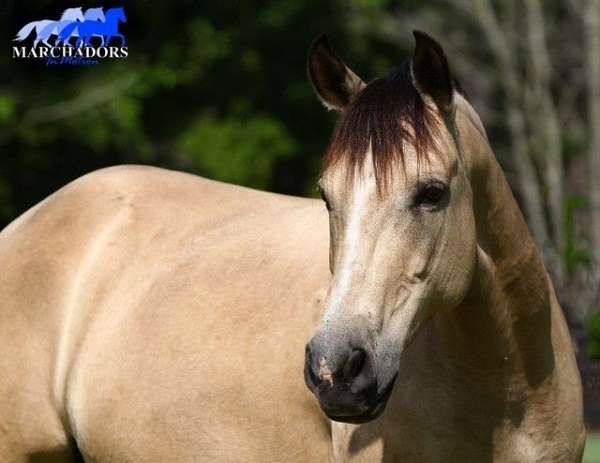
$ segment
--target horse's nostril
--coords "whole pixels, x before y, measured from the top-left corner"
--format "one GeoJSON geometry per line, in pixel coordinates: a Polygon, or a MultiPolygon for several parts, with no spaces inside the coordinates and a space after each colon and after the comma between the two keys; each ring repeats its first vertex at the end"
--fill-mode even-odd
{"type": "Polygon", "coordinates": [[[319,387],[321,380],[316,374],[313,368],[312,353],[308,343],[305,350],[305,375],[308,374],[308,379],[311,385],[315,387],[319,387]]]}
{"type": "Polygon", "coordinates": [[[357,377],[363,369],[365,364],[366,358],[366,352],[362,349],[353,349],[348,358],[343,370],[344,376],[347,380],[351,380],[357,377]]]}

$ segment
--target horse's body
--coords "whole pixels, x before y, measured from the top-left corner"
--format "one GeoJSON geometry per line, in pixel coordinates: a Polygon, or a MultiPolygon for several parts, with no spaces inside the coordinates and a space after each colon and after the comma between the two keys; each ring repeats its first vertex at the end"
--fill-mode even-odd
{"type": "MultiPolygon", "coordinates": [[[[305,342],[320,323],[329,285],[327,212],[321,202],[254,191],[158,169],[134,167],[113,168],[88,175],[65,187],[9,225],[0,235],[0,445],[0,460],[12,463],[54,456],[56,461],[69,461],[74,441],[88,462],[220,461],[280,461],[525,462],[573,462],[581,459],[585,436],[582,420],[581,388],[570,337],[551,283],[473,107],[457,94],[455,98],[455,121],[463,155],[460,168],[474,201],[467,203],[477,233],[471,244],[477,264],[469,276],[466,294],[452,307],[439,309],[404,348],[388,406],[379,418],[357,425],[326,421],[301,380],[305,342]]],[[[450,246],[470,231],[456,228],[442,246],[450,246]]],[[[340,378],[328,374],[332,388],[340,378]]],[[[452,190],[457,200],[464,191],[452,190]]]]}
{"type": "Polygon", "coordinates": [[[65,10],[58,21],[52,20],[41,20],[28,23],[19,30],[14,40],[19,42],[25,40],[35,29],[36,37],[32,47],[36,47],[40,41],[48,47],[52,46],[48,41],[56,27],[66,23],[84,21],[84,17],[81,7],[76,8],[70,8],[65,10]]]}
{"type": "Polygon", "coordinates": [[[120,22],[126,22],[126,18],[123,7],[108,9],[105,14],[105,19],[103,22],[94,20],[88,20],[67,25],[59,34],[58,39],[61,42],[69,43],[70,38],[74,36],[78,37],[76,44],[77,47],[84,45],[89,46],[93,37],[101,37],[103,45],[108,46],[114,37],[121,39],[121,46],[126,46],[126,41],[125,36],[119,32],[118,26],[120,22]]]}
{"type": "MultiPolygon", "coordinates": [[[[65,20],[61,20],[56,22],[51,22],[44,27],[38,34],[37,40],[42,40],[48,46],[48,40],[53,36],[57,36],[57,39],[63,29],[73,23],[81,22],[78,20],[74,20],[69,19],[65,20]]],[[[85,13],[82,20],[91,21],[98,21],[102,22],[106,20],[103,12],[103,8],[88,8],[85,13]]],[[[73,37],[78,35],[76,27],[71,34],[73,37]]],[[[103,46],[104,42],[104,37],[100,36],[103,46]]],[[[59,45],[61,40],[57,40],[55,45],[59,45]]]]}
{"type": "Polygon", "coordinates": [[[107,462],[232,461],[324,461],[327,457],[327,425],[301,379],[305,340],[318,319],[320,302],[325,295],[327,239],[326,212],[320,202],[259,192],[153,168],[123,167],[93,173],[64,188],[8,226],[0,236],[0,308],[0,462],[25,462],[30,455],[68,460],[70,440],[75,439],[87,461],[107,462]]]}

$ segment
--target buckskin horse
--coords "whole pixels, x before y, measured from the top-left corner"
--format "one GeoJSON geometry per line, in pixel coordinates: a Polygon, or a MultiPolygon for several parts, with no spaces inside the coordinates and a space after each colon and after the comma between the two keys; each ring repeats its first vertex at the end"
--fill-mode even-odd
{"type": "Polygon", "coordinates": [[[0,234],[0,461],[84,461],[98,462],[237,461],[568,462],[581,460],[585,437],[580,381],[570,336],[549,277],[473,107],[457,89],[441,46],[428,36],[417,31],[413,58],[388,76],[366,84],[346,66],[324,36],[317,38],[308,53],[308,75],[319,97],[327,107],[340,112],[340,120],[326,154],[319,186],[325,201],[290,197],[224,184],[181,173],[147,167],[125,166],[101,170],[74,181],[15,220],[0,234]]]}

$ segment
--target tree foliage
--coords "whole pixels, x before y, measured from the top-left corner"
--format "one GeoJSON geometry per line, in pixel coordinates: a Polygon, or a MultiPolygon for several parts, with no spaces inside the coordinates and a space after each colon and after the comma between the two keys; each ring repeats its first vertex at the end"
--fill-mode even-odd
{"type": "MultiPolygon", "coordinates": [[[[225,181],[292,194],[310,193],[335,118],[321,107],[313,95],[305,76],[305,55],[312,38],[326,29],[341,48],[350,48],[351,35],[344,19],[344,5],[338,1],[218,2],[176,1],[166,2],[136,2],[126,6],[128,23],[122,27],[129,40],[129,58],[89,67],[46,68],[42,63],[12,59],[7,52],[0,57],[0,214],[0,224],[4,224],[69,181],[96,168],[122,163],[143,163],[184,170],[225,181]]],[[[3,42],[8,49],[17,30],[31,20],[57,17],[68,3],[29,0],[4,4],[0,17],[3,42]]],[[[372,60],[364,55],[356,61],[369,65],[372,60]]],[[[81,2],[84,8],[98,6],[95,2],[81,2]]]]}

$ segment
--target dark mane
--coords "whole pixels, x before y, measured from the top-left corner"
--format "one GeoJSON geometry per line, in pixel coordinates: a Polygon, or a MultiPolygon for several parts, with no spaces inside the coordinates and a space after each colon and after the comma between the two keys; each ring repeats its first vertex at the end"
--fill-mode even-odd
{"type": "Polygon", "coordinates": [[[406,62],[387,77],[374,80],[365,87],[343,113],[333,135],[325,157],[324,169],[343,162],[346,166],[348,175],[352,176],[362,168],[370,144],[371,145],[373,166],[377,183],[379,189],[385,189],[393,167],[399,161],[404,168],[405,146],[414,146],[418,164],[436,147],[434,136],[442,123],[431,106],[426,104],[413,84],[410,68],[410,62],[406,62]]]}

